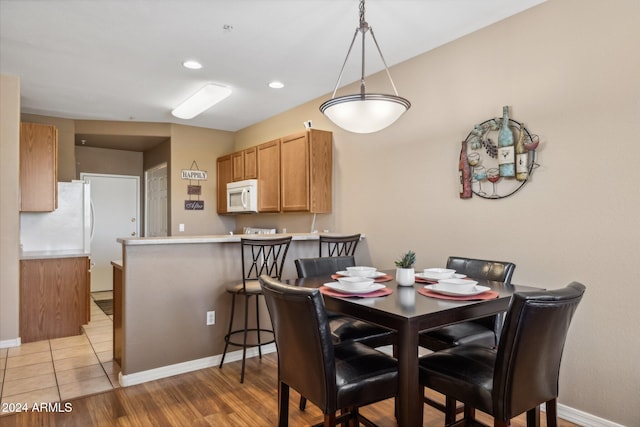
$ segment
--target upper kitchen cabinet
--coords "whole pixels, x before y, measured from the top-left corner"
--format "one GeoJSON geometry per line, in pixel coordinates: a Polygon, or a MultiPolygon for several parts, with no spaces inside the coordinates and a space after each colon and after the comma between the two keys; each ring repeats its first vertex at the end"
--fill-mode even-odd
{"type": "Polygon", "coordinates": [[[21,123],[20,138],[20,210],[24,212],[47,212],[54,211],[57,207],[57,164],[58,142],[58,130],[55,126],[32,123],[21,123]]]}
{"type": "Polygon", "coordinates": [[[231,154],[232,160],[232,175],[233,181],[237,181],[249,179],[257,179],[257,147],[251,147],[251,148],[231,154]]]}
{"type": "Polygon", "coordinates": [[[281,143],[280,139],[277,139],[257,146],[258,189],[258,212],[280,212],[280,153],[281,143]]]}
{"type": "Polygon", "coordinates": [[[332,132],[312,129],[311,130],[288,136],[281,139],[281,212],[301,212],[324,213],[331,212],[332,204],[332,132]]]}
{"type": "Polygon", "coordinates": [[[291,212],[330,213],[332,208],[332,155],[333,137],[330,131],[311,129],[273,140],[217,159],[218,193],[218,213],[228,213],[226,209],[226,186],[228,182],[250,179],[258,179],[258,213],[291,212]]]}
{"type": "Polygon", "coordinates": [[[233,164],[232,155],[227,155],[217,159],[217,212],[220,214],[227,214],[227,204],[226,197],[227,193],[226,187],[228,183],[233,181],[233,164]]]}

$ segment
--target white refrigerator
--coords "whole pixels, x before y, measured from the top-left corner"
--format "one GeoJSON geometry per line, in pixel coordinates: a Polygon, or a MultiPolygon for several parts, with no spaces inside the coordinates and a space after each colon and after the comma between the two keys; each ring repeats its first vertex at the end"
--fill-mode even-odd
{"type": "Polygon", "coordinates": [[[76,180],[69,182],[58,182],[58,208],[52,212],[21,212],[20,217],[20,240],[22,253],[37,252],[70,253],[75,252],[79,255],[90,255],[90,251],[92,232],[92,214],[90,194],[90,183],[83,181],[76,180]]]}

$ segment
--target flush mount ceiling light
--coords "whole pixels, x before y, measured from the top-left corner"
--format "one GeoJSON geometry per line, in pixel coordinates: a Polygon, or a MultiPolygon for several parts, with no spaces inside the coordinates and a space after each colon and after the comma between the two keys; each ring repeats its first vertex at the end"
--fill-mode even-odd
{"type": "Polygon", "coordinates": [[[376,132],[385,128],[392,124],[411,107],[411,103],[406,99],[399,96],[379,46],[372,29],[365,20],[365,1],[361,0],[359,8],[359,26],[355,32],[337,81],[331,99],[322,103],[319,110],[334,123],[345,130],[356,133],[369,133],[376,132]],[[394,95],[387,94],[365,93],[365,34],[370,32],[394,91],[394,95]],[[359,31],[362,35],[362,65],[360,93],[338,97],[335,96],[343,74],[345,66],[359,31]]]}
{"type": "Polygon", "coordinates": [[[191,119],[200,114],[214,105],[228,97],[232,92],[230,88],[217,84],[209,83],[202,88],[181,104],[170,113],[176,117],[183,119],[191,119]]]}

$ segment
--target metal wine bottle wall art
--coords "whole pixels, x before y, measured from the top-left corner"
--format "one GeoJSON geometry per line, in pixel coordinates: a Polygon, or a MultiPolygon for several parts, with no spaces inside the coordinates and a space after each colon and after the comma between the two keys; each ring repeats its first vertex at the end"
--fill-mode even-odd
{"type": "Polygon", "coordinates": [[[466,199],[471,198],[473,194],[486,199],[499,199],[507,197],[513,194],[523,187],[529,180],[535,168],[540,165],[536,162],[536,150],[539,144],[539,139],[538,135],[533,134],[521,123],[510,118],[508,106],[504,106],[502,118],[492,118],[474,126],[462,144],[459,161],[460,185],[460,198],[466,199]]]}

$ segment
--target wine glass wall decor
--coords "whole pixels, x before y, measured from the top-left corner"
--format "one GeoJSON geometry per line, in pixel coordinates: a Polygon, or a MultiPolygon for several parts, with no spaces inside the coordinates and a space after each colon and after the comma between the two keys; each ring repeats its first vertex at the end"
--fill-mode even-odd
{"type": "Polygon", "coordinates": [[[459,162],[460,184],[460,198],[471,198],[473,194],[486,199],[498,199],[507,197],[518,191],[529,181],[534,170],[539,165],[536,161],[536,153],[539,143],[538,135],[533,134],[521,123],[510,118],[508,107],[504,105],[502,117],[492,118],[474,126],[463,142],[459,162]]]}

